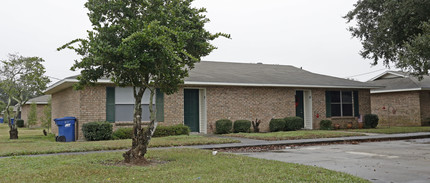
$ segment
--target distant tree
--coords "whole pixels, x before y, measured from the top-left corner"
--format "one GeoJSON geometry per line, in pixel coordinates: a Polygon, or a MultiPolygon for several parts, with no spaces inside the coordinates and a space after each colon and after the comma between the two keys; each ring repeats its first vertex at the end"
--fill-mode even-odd
{"type": "MultiPolygon", "coordinates": [[[[47,77],[42,75],[45,73],[45,69],[43,65],[42,66],[43,59],[38,57],[25,57],[14,54],[10,54],[8,60],[2,60],[0,70],[0,86],[7,95],[7,101],[6,108],[10,108],[13,99],[17,102],[17,110],[13,119],[17,120],[20,115],[21,111],[21,106],[29,100],[30,98],[41,94],[44,89],[46,89],[47,85],[50,81],[47,77]]],[[[10,139],[18,139],[18,132],[16,123],[12,124],[10,120],[11,114],[7,111],[7,121],[9,125],[10,129],[10,139]]]]}
{"type": "Polygon", "coordinates": [[[27,120],[28,126],[26,127],[30,128],[30,126],[33,126],[37,124],[37,104],[34,102],[33,101],[30,105],[30,109],[27,117],[27,120]]]}
{"type": "Polygon", "coordinates": [[[44,115],[42,119],[42,127],[47,128],[48,134],[51,127],[51,119],[52,121],[51,112],[51,98],[50,100],[49,98],[48,103],[45,107],[44,105],[43,113],[44,115]]]}
{"type": "Polygon", "coordinates": [[[363,46],[360,55],[364,58],[373,60],[372,65],[376,65],[381,60],[385,66],[389,66],[390,63],[394,63],[396,67],[403,69],[420,78],[424,75],[428,75],[430,67],[430,1],[426,0],[359,0],[354,6],[356,7],[346,15],[347,23],[356,22],[356,25],[349,28],[352,36],[360,39],[363,46]]]}
{"type": "Polygon", "coordinates": [[[167,94],[171,94],[177,91],[190,70],[194,68],[194,64],[200,61],[201,57],[208,55],[215,48],[209,42],[221,36],[230,37],[223,33],[212,34],[204,29],[204,25],[210,20],[205,17],[206,8],[199,9],[190,7],[193,0],[90,0],[84,5],[89,11],[88,15],[94,29],[88,32],[88,38],[75,40],[58,49],[73,48],[83,59],[76,62],[72,69],[81,69],[81,74],[78,78],[80,87],[94,83],[100,78],[104,76],[110,77],[114,83],[120,86],[132,86],[135,101],[134,108],[132,148],[124,154],[125,162],[131,162],[145,160],[144,156],[147,150],[148,144],[157,126],[155,119],[155,111],[153,107],[153,98],[156,88],[167,94]],[[150,90],[150,102],[149,106],[150,116],[150,122],[147,131],[143,131],[141,120],[142,113],[141,100],[146,89],[150,90]],[[75,48],[72,44],[80,41],[79,47],[75,48]]]}

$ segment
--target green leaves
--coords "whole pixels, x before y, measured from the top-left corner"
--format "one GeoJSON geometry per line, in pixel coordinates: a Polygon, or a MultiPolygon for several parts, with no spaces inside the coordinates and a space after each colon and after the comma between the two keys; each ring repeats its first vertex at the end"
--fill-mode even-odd
{"type": "Polygon", "coordinates": [[[352,36],[360,39],[363,47],[360,53],[363,58],[372,59],[375,66],[379,61],[383,61],[384,65],[389,66],[390,63],[394,63],[396,66],[408,71],[415,75],[420,76],[428,73],[430,57],[428,57],[427,49],[429,44],[426,40],[430,33],[426,27],[430,19],[430,1],[412,0],[405,0],[401,1],[393,0],[359,0],[352,11],[349,12],[345,17],[349,23],[355,20],[357,24],[349,28],[352,36]]]}

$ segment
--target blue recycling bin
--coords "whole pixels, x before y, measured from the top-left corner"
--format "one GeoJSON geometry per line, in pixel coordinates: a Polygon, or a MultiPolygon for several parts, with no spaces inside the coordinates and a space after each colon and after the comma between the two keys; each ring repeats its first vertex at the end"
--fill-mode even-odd
{"type": "Polygon", "coordinates": [[[0,123],[4,123],[4,119],[2,118],[0,118],[0,123]]]}
{"type": "Polygon", "coordinates": [[[70,142],[75,141],[75,126],[76,118],[74,117],[66,117],[62,118],[58,118],[54,119],[55,122],[58,127],[58,136],[56,137],[56,141],[63,142],[70,142]]]}

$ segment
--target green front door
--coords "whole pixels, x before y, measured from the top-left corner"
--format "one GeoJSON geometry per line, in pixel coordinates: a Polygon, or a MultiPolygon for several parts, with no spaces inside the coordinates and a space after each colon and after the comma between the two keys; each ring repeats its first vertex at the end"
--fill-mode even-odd
{"type": "Polygon", "coordinates": [[[191,128],[191,132],[199,132],[199,90],[197,89],[184,89],[184,124],[191,128]]]}
{"type": "Polygon", "coordinates": [[[304,119],[304,106],[303,95],[303,91],[298,91],[300,90],[296,91],[295,100],[296,112],[296,116],[298,117],[302,117],[300,118],[304,119]]]}

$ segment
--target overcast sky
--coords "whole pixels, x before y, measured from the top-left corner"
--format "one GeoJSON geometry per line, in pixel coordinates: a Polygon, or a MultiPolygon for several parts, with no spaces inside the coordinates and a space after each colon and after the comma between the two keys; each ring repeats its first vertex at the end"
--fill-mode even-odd
{"type": "MultiPolygon", "coordinates": [[[[205,26],[211,32],[222,32],[231,34],[232,39],[220,38],[212,43],[219,48],[201,60],[210,61],[216,61],[271,64],[292,65],[316,73],[334,76],[343,78],[370,72],[374,73],[353,78],[364,81],[384,71],[384,67],[380,65],[371,67],[370,60],[363,60],[358,53],[362,47],[358,39],[352,39],[350,33],[346,30],[348,26],[342,17],[351,9],[357,0],[265,0],[195,0],[194,6],[208,8],[207,16],[212,21],[205,26]]],[[[92,29],[84,7],[85,0],[1,0],[0,5],[0,59],[7,59],[8,53],[18,53],[24,56],[35,56],[42,57],[47,71],[46,75],[61,79],[68,76],[80,74],[69,70],[75,60],[79,58],[73,51],[69,50],[56,51],[57,48],[70,41],[77,38],[87,38],[86,30],[92,29]]]]}

